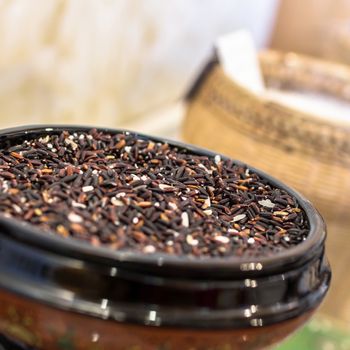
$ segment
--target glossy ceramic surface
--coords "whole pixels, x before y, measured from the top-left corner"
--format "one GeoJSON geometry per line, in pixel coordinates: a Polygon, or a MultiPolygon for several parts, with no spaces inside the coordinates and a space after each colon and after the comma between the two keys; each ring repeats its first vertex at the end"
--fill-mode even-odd
{"type": "MultiPolygon", "coordinates": [[[[37,349],[128,349],[132,350],[169,349],[260,349],[281,340],[303,323],[320,303],[328,290],[330,278],[330,270],[324,254],[325,227],[322,219],[310,203],[297,193],[265,174],[253,169],[268,178],[270,182],[292,193],[306,212],[311,228],[308,239],[299,245],[272,257],[250,260],[235,258],[204,258],[174,257],[162,254],[143,255],[133,252],[117,252],[102,248],[98,248],[73,240],[66,240],[45,234],[28,224],[0,217],[0,332],[37,349]]],[[[6,130],[0,133],[0,144],[5,146],[24,138],[64,130],[86,130],[90,127],[54,126],[40,126],[6,130]]],[[[214,155],[210,152],[198,148],[140,134],[139,137],[170,143],[199,154],[214,155]]]]}

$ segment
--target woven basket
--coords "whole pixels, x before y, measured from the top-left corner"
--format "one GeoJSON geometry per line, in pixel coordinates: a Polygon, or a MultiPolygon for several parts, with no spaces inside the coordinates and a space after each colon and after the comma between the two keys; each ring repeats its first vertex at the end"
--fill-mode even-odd
{"type": "MultiPolygon", "coordinates": [[[[183,134],[186,141],[226,154],[261,169],[285,182],[302,193],[314,203],[326,219],[329,229],[327,248],[333,272],[332,288],[323,308],[326,313],[344,321],[350,330],[350,279],[347,272],[350,261],[350,126],[325,119],[289,108],[274,102],[264,101],[228,79],[218,63],[213,61],[206,68],[189,94],[188,108],[183,127],[183,134]]],[[[303,90],[322,93],[350,102],[350,68],[304,56],[268,51],[260,54],[260,62],[266,86],[291,90],[303,90]]]]}
{"type": "MultiPolygon", "coordinates": [[[[292,186],[309,198],[328,219],[350,220],[350,125],[345,125],[292,109],[275,102],[265,101],[236,84],[226,77],[221,67],[214,61],[205,71],[190,94],[188,109],[183,128],[184,137],[186,141],[224,153],[265,171],[292,186]]],[[[284,89],[318,91],[350,102],[350,68],[303,56],[267,51],[259,56],[266,85],[284,89]]]]}

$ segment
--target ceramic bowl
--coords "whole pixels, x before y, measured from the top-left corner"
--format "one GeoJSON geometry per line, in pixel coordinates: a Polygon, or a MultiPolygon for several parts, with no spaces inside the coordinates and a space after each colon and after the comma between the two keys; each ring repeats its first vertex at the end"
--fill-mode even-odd
{"type": "MultiPolygon", "coordinates": [[[[199,349],[204,350],[261,349],[279,342],[301,326],[312,314],[322,301],[329,287],[331,273],[324,251],[326,232],[324,222],[311,203],[293,190],[261,171],[252,169],[271,183],[295,196],[306,213],[310,226],[309,237],[300,244],[273,256],[251,259],[234,256],[226,258],[197,258],[172,256],[164,254],[143,255],[137,252],[114,251],[101,247],[95,247],[77,240],[48,235],[27,223],[0,216],[0,333],[12,343],[24,349],[57,350],[67,349],[84,350],[160,350],[199,349]]],[[[50,133],[58,133],[63,130],[76,131],[90,130],[90,127],[70,126],[40,126],[10,129],[0,132],[0,147],[6,147],[27,138],[50,133]]],[[[168,143],[201,155],[215,156],[212,152],[195,147],[138,133],[138,137],[168,143]]],[[[115,134],[121,130],[101,129],[115,134]]]]}

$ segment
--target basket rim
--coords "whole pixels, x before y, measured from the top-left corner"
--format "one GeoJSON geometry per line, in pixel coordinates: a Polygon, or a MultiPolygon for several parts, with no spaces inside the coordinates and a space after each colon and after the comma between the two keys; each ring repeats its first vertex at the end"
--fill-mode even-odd
{"type": "MultiPolygon", "coordinates": [[[[195,99],[195,96],[206,80],[214,71],[218,71],[220,75],[231,88],[241,91],[248,95],[256,104],[261,105],[269,104],[277,106],[283,112],[299,116],[318,126],[319,125],[327,126],[333,128],[340,128],[350,133],[350,121],[340,120],[336,118],[325,118],[311,112],[306,112],[274,100],[266,99],[262,96],[256,94],[227,77],[220,63],[217,55],[215,51],[203,67],[200,73],[193,82],[184,98],[189,102],[195,99]]],[[[304,69],[308,70],[311,74],[311,68],[320,72],[326,73],[347,81],[349,85],[349,89],[343,88],[343,90],[349,90],[349,100],[345,101],[350,104],[350,67],[344,64],[337,62],[323,60],[323,59],[302,54],[291,51],[281,51],[273,49],[266,49],[258,52],[258,57],[263,77],[266,80],[268,72],[263,69],[263,65],[268,65],[275,64],[281,67],[285,67],[292,66],[296,63],[304,69]]],[[[336,98],[343,99],[334,94],[322,92],[324,94],[336,98]]]]}

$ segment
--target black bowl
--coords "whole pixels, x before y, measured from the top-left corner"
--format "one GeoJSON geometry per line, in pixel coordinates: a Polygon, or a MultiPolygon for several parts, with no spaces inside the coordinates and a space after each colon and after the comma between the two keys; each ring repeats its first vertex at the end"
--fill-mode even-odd
{"type": "MultiPolygon", "coordinates": [[[[0,216],[0,308],[0,332],[12,338],[39,349],[59,349],[59,341],[74,329],[72,341],[78,349],[85,349],[89,343],[99,342],[101,349],[122,349],[136,345],[143,349],[154,349],[167,343],[171,349],[180,349],[186,339],[199,346],[220,346],[227,343],[234,348],[259,348],[278,341],[303,323],[321,302],[329,287],[331,272],[324,253],[326,230],[323,220],[313,205],[298,193],[263,172],[249,167],[272,184],[286,191],[295,197],[305,212],[310,225],[310,232],[306,240],[296,246],[270,257],[254,258],[250,259],[234,256],[226,258],[175,256],[164,254],[145,255],[132,251],[115,251],[102,247],[97,247],[72,239],[65,239],[43,233],[40,229],[26,223],[0,216]],[[54,326],[58,316],[65,320],[64,325],[54,326]],[[121,331],[124,337],[118,336],[120,344],[113,340],[121,331]],[[147,334],[152,334],[153,340],[147,339],[147,334]],[[98,329],[94,337],[92,329],[98,329]],[[32,321],[25,325],[26,318],[32,321]]],[[[4,148],[24,139],[50,133],[58,133],[63,130],[76,131],[88,131],[91,127],[80,126],[52,125],[14,128],[0,131],[0,147],[4,148]]],[[[160,138],[137,134],[139,138],[168,143],[186,149],[195,154],[215,156],[215,153],[192,146],[160,138]]],[[[126,130],[99,129],[111,133],[120,133],[126,130]]]]}

